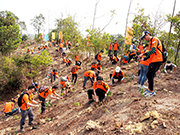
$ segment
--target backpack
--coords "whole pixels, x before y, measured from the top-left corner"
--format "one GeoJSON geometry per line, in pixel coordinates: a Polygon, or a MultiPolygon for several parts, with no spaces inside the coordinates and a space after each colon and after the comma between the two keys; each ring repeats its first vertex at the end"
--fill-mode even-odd
{"type": "Polygon", "coordinates": [[[158,42],[157,49],[162,53],[162,54],[163,60],[162,64],[163,63],[165,63],[166,62],[168,57],[168,53],[164,46],[163,42],[162,44],[162,52],[161,51],[158,47],[159,45],[159,44],[158,42]]]}
{"type": "Polygon", "coordinates": [[[128,59],[128,57],[126,56],[124,56],[125,61],[129,60],[128,59]]]}
{"type": "Polygon", "coordinates": [[[65,77],[61,77],[61,81],[63,81],[67,82],[67,79],[65,77]]]}
{"type": "Polygon", "coordinates": [[[97,58],[99,54],[99,53],[95,55],[95,59],[97,59],[97,58]]]}
{"type": "Polygon", "coordinates": [[[46,90],[47,89],[46,93],[49,89],[49,87],[47,86],[41,86],[39,89],[39,93],[40,93],[46,90]]]}
{"type": "Polygon", "coordinates": [[[74,73],[76,68],[75,65],[73,68],[72,66],[71,72],[74,73]]]}
{"type": "Polygon", "coordinates": [[[25,94],[27,94],[29,97],[29,94],[27,93],[24,93],[19,96],[21,97],[19,97],[17,102],[19,107],[21,107],[23,103],[22,104],[22,99],[24,95],[25,94]]]}

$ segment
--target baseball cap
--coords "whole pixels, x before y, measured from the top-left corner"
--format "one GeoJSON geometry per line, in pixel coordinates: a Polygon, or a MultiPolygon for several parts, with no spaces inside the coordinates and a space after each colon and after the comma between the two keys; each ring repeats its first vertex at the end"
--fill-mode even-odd
{"type": "Polygon", "coordinates": [[[145,31],[144,31],[142,35],[141,40],[148,34],[152,35],[149,33],[151,32],[145,31]]]}

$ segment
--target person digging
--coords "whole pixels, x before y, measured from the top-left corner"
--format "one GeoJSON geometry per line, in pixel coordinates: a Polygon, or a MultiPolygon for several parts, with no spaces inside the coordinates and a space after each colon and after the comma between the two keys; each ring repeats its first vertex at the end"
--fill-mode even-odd
{"type": "Polygon", "coordinates": [[[90,103],[94,102],[94,99],[92,97],[93,94],[96,102],[102,102],[105,97],[105,95],[109,89],[109,88],[108,84],[103,81],[103,77],[99,76],[98,75],[97,80],[98,81],[94,82],[93,87],[93,89],[89,89],[87,92],[88,94],[89,102],[86,104],[92,104],[90,103]]]}

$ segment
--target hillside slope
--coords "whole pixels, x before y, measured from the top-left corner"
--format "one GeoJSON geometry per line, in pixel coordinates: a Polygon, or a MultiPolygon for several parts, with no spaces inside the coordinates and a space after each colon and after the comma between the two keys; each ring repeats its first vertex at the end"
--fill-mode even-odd
{"type": "MultiPolygon", "coordinates": [[[[32,128],[27,126],[28,122],[26,121],[25,135],[39,135],[43,134],[52,135],[91,135],[128,134],[137,134],[135,133],[144,134],[179,134],[180,132],[180,92],[180,69],[177,68],[172,74],[165,75],[164,73],[157,74],[154,81],[155,85],[156,96],[151,98],[146,98],[142,96],[138,89],[137,85],[138,75],[137,77],[138,66],[138,62],[133,62],[128,65],[125,65],[121,67],[125,74],[126,80],[120,84],[116,83],[110,88],[113,93],[113,95],[109,97],[100,105],[93,103],[91,105],[87,105],[88,100],[87,91],[91,86],[89,80],[87,83],[87,89],[83,91],[82,87],[84,78],[83,74],[85,70],[85,63],[88,61],[84,61],[84,65],[82,69],[78,71],[78,77],[77,84],[72,86],[73,91],[69,97],[65,97],[59,101],[55,100],[51,100],[52,106],[47,107],[48,111],[45,115],[40,115],[40,109],[33,108],[34,116],[34,121],[38,123],[39,129],[30,130],[32,128]]],[[[0,134],[21,134],[19,132],[20,112],[14,116],[5,118],[1,113],[0,115],[0,134]]],[[[102,66],[103,70],[103,74],[100,75],[104,77],[104,81],[110,84],[109,74],[113,72],[116,66],[111,66],[111,64],[107,62],[107,57],[103,56],[102,66]]],[[[52,67],[49,69],[56,68],[61,72],[60,76],[68,74],[71,77],[70,71],[73,65],[67,67],[64,65],[59,65],[61,60],[57,57],[56,57],[52,67]]],[[[45,73],[38,77],[41,81],[41,85],[47,85],[51,86],[55,84],[59,86],[59,79],[51,85],[45,73]]],[[[57,52],[54,52],[55,48],[48,49],[48,50],[52,56],[57,52]]],[[[4,101],[0,103],[0,108],[3,108],[4,101]]],[[[90,69],[90,63],[88,63],[88,69],[90,69]]],[[[56,92],[60,94],[60,89],[56,92]]],[[[36,95],[34,100],[38,100],[36,95]]],[[[13,98],[17,98],[15,94],[13,98]]],[[[47,103],[50,99],[48,97],[47,103]]]]}

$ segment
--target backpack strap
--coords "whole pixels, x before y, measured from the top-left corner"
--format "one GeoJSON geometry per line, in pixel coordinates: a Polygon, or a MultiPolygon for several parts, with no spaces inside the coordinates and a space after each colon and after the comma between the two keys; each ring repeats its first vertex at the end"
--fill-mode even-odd
{"type": "Polygon", "coordinates": [[[49,89],[50,88],[46,88],[44,91],[44,97],[46,92],[47,93],[49,89]]]}

